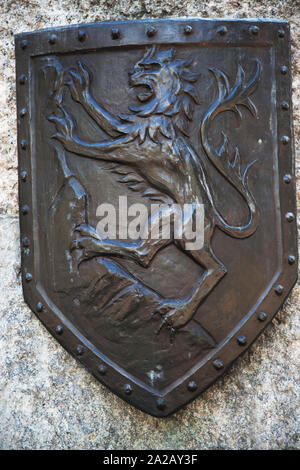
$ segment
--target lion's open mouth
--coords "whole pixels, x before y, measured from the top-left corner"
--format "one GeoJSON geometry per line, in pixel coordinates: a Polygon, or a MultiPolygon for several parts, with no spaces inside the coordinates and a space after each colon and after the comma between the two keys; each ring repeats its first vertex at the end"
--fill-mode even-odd
{"type": "Polygon", "coordinates": [[[154,94],[154,90],[152,85],[150,82],[143,80],[140,81],[132,79],[130,85],[135,88],[138,88],[137,93],[137,97],[140,102],[145,102],[149,100],[154,94]]]}

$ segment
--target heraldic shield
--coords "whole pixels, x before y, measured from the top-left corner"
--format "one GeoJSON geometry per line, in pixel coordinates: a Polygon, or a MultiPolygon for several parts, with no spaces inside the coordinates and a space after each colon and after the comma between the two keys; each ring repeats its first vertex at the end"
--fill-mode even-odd
{"type": "Polygon", "coordinates": [[[208,388],[257,337],[276,313],[296,281],[297,271],[295,192],[290,91],[289,26],[285,21],[171,19],[165,20],[108,22],[44,30],[16,35],[20,209],[23,289],[26,302],[55,338],[99,380],[125,401],[152,415],[165,418],[208,388]]]}

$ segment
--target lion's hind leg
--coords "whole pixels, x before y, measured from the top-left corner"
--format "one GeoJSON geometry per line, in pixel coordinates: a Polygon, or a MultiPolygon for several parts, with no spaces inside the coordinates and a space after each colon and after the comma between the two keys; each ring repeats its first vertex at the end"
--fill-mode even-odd
{"type": "Polygon", "coordinates": [[[105,255],[130,259],[144,267],[148,267],[151,261],[159,250],[173,242],[173,229],[171,223],[171,216],[173,209],[169,206],[164,206],[148,219],[149,232],[143,232],[143,237],[133,241],[113,239],[103,239],[93,227],[84,224],[76,227],[74,231],[79,234],[79,237],[73,240],[71,246],[71,251],[77,249],[82,250],[82,254],[80,258],[80,262],[99,256],[105,255]],[[169,220],[170,226],[166,226],[169,220]]]}
{"type": "Polygon", "coordinates": [[[209,222],[204,230],[204,244],[201,249],[186,251],[186,239],[176,240],[176,244],[184,253],[188,255],[199,265],[205,269],[193,287],[189,296],[184,299],[165,300],[155,309],[154,314],[159,313],[162,317],[162,321],[157,332],[164,326],[168,327],[173,331],[183,327],[192,319],[196,312],[198,307],[201,303],[214,288],[227,272],[226,268],[217,258],[212,251],[210,244],[210,240],[213,232],[211,224],[209,222]]]}

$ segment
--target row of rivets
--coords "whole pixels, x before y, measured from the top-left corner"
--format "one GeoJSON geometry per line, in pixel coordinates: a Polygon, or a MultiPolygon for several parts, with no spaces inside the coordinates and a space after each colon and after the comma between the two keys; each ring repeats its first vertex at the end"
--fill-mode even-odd
{"type": "MultiPolygon", "coordinates": [[[[295,215],[291,212],[286,212],[285,217],[286,221],[290,223],[295,220],[295,215]]],[[[284,287],[279,283],[274,289],[276,294],[280,296],[284,292],[284,287]]],[[[282,177],[285,184],[290,184],[292,180],[292,174],[286,174],[282,177]]],[[[281,137],[281,144],[285,145],[289,144],[290,140],[291,139],[285,135],[281,137]]],[[[280,105],[282,110],[289,110],[290,107],[288,102],[284,100],[280,105]]],[[[290,265],[294,264],[296,260],[295,256],[290,254],[287,258],[290,265]]],[[[284,65],[280,69],[282,75],[286,75],[288,71],[288,67],[284,65]]],[[[285,35],[284,29],[279,29],[278,32],[278,36],[282,39],[285,35]]]]}
{"type": "MultiPolygon", "coordinates": [[[[194,392],[196,391],[198,387],[197,383],[193,380],[192,380],[187,383],[187,388],[190,392],[194,392]]],[[[218,359],[217,359],[213,361],[213,365],[216,370],[220,370],[224,368],[224,364],[222,360],[218,359]]],[[[166,406],[165,400],[162,398],[158,398],[156,404],[157,404],[157,408],[161,410],[164,410],[166,406]]],[[[241,335],[237,337],[237,341],[240,346],[244,346],[247,344],[247,340],[246,336],[242,335],[241,335]]],[[[264,312],[259,312],[258,317],[259,321],[265,321],[268,315],[264,312]]]]}
{"type": "MultiPolygon", "coordinates": [[[[24,236],[22,240],[22,246],[27,249],[30,245],[30,241],[28,237],[24,236]]],[[[25,74],[21,74],[18,81],[20,85],[25,85],[27,78],[25,74]]],[[[24,215],[28,214],[30,209],[28,205],[24,204],[21,209],[21,213],[24,215]]],[[[25,276],[26,283],[32,281],[33,277],[31,273],[26,271],[25,276]]],[[[24,182],[26,181],[27,177],[27,171],[23,170],[25,171],[20,172],[20,179],[24,182]]],[[[27,110],[25,107],[20,110],[19,115],[22,119],[23,118],[27,115],[27,110]]],[[[22,150],[26,150],[27,146],[27,142],[24,138],[20,143],[20,146],[22,150]]],[[[27,40],[22,40],[21,45],[22,49],[25,49],[27,46],[27,40]]],[[[37,306],[37,310],[40,311],[39,308],[39,303],[37,306]]]]}
{"type": "MultiPolygon", "coordinates": [[[[119,39],[121,36],[120,30],[116,27],[111,29],[111,36],[113,40],[119,39]]],[[[154,37],[157,32],[157,28],[153,26],[149,26],[146,31],[147,37],[154,37]]],[[[217,33],[221,36],[225,36],[228,32],[228,27],[224,25],[220,25],[222,26],[217,27],[217,33]]],[[[86,39],[87,35],[84,30],[80,29],[78,32],[78,40],[83,43],[86,39]]],[[[258,35],[260,31],[260,27],[254,25],[249,28],[250,34],[254,36],[258,35]]],[[[183,31],[184,35],[189,35],[193,33],[193,27],[190,25],[185,25],[183,31]]],[[[51,34],[48,40],[51,45],[56,44],[58,38],[56,34],[51,34]]],[[[22,40],[20,44],[22,49],[26,49],[28,45],[28,40],[22,40]]],[[[278,29],[278,37],[283,38],[285,35],[285,31],[282,29],[278,29]]]]}
{"type": "MultiPolygon", "coordinates": [[[[247,343],[247,337],[244,335],[239,335],[237,338],[237,343],[241,346],[245,346],[247,343]]],[[[223,367],[224,369],[224,363],[220,359],[216,359],[215,361],[214,359],[213,366],[216,368],[214,369],[221,370],[223,367]]],[[[266,313],[261,311],[261,312],[258,313],[257,318],[259,321],[263,322],[267,319],[267,315],[266,313]]]]}
{"type": "MultiPolygon", "coordinates": [[[[285,216],[286,220],[290,223],[294,221],[295,217],[293,213],[292,212],[288,212],[285,216]]],[[[278,284],[274,289],[277,295],[282,295],[284,288],[282,285],[278,284]]],[[[290,174],[285,174],[283,178],[284,183],[289,184],[291,183],[292,177],[290,174]]],[[[289,103],[286,101],[282,101],[281,104],[281,109],[284,110],[289,110],[289,103]]],[[[290,138],[287,136],[282,136],[281,141],[283,145],[287,145],[290,141],[290,138]]],[[[281,74],[286,75],[288,71],[288,70],[287,66],[281,66],[281,74]]],[[[288,260],[289,264],[293,264],[295,262],[295,258],[293,255],[289,255],[288,260]]],[[[278,36],[282,38],[285,34],[283,29],[278,31],[278,36]]]]}

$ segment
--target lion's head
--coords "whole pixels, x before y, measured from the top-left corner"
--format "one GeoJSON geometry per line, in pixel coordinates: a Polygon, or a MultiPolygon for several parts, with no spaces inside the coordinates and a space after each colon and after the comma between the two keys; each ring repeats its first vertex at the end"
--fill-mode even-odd
{"type": "Polygon", "coordinates": [[[200,104],[194,84],[200,75],[190,71],[189,68],[192,64],[192,60],[180,60],[175,58],[175,53],[174,49],[160,50],[155,46],[148,50],[145,54],[135,65],[133,69],[129,72],[129,83],[131,87],[137,88],[137,97],[141,104],[137,106],[130,106],[129,108],[133,113],[141,118],[148,118],[149,125],[157,128],[155,132],[159,130],[165,135],[171,134],[167,128],[171,124],[188,136],[188,122],[192,120],[194,109],[194,103],[200,104]]]}

